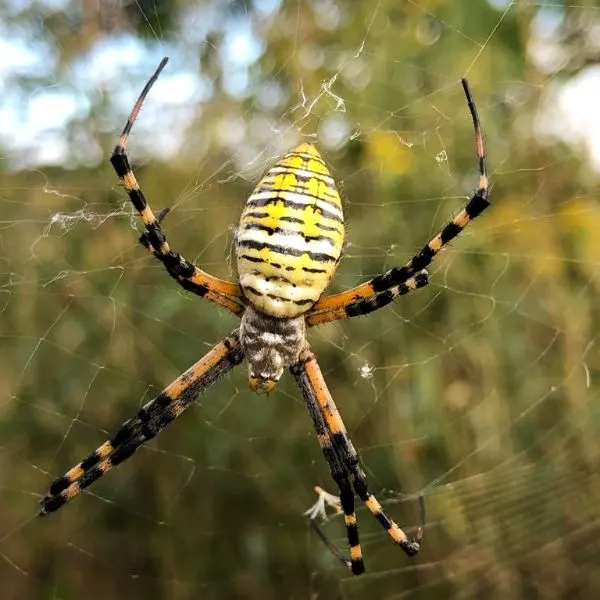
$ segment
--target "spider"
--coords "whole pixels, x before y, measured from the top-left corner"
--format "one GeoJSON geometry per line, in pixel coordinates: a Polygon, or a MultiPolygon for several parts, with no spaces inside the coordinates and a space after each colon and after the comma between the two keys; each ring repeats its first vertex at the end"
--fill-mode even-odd
{"type": "MultiPolygon", "coordinates": [[[[291,372],[302,393],[322,451],[340,495],[335,501],[344,514],[350,558],[335,554],[356,575],[365,572],[354,505],[354,493],[409,557],[418,553],[424,529],[420,526],[412,540],[387,514],[369,490],[364,471],[314,355],[306,339],[306,328],[372,312],[390,304],[395,298],[428,284],[427,268],[437,253],[488,207],[488,182],[482,134],[476,108],[466,79],[461,80],[474,127],[479,171],[479,186],[462,211],[403,266],[396,267],[345,292],[322,296],[340,260],[344,236],[344,222],[340,197],[327,166],[314,145],[303,142],[278,161],[261,180],[245,204],[236,238],[236,253],[239,284],[215,278],[172,250],[160,225],[169,209],[153,214],[131,168],[125,150],[127,139],[148,93],[167,63],[166,56],[143,88],[109,159],[145,227],[139,240],[182,287],[239,316],[241,325],[119,427],[115,434],[81,462],[53,482],[41,503],[41,516],[59,509],[100,477],[132,455],[144,443],[152,439],[221,376],[246,359],[248,363],[249,385],[253,391],[273,392],[286,367],[291,372]]],[[[319,536],[332,549],[319,529],[319,536]]]]}

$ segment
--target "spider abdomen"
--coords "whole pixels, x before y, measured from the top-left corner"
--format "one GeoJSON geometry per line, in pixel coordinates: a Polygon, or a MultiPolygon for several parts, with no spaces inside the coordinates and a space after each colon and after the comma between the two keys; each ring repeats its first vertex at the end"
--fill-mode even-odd
{"type": "Polygon", "coordinates": [[[344,236],[344,226],[341,202],[335,183],[317,149],[312,144],[302,144],[285,156],[268,171],[249,198],[242,214],[236,241],[237,264],[241,288],[250,303],[264,314],[279,318],[294,317],[306,312],[320,297],[333,275],[340,257],[344,236]]]}

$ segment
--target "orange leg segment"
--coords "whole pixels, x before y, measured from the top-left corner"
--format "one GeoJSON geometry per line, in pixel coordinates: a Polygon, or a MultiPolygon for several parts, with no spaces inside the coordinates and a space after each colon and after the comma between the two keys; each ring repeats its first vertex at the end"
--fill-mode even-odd
{"type": "MultiPolygon", "coordinates": [[[[407,555],[412,556],[418,553],[423,535],[423,526],[418,527],[415,539],[409,539],[405,532],[387,515],[378,501],[369,491],[365,473],[360,465],[357,453],[349,437],[339,412],[328,389],[314,354],[308,348],[301,352],[299,363],[290,368],[302,392],[313,421],[322,450],[329,465],[332,475],[340,490],[340,501],[345,517],[345,521],[350,547],[350,564],[353,573],[358,574],[364,570],[364,566],[359,541],[357,523],[353,505],[346,485],[349,477],[354,491],[395,542],[402,548],[407,555]]],[[[421,502],[423,520],[424,510],[421,502]]]]}
{"type": "Polygon", "coordinates": [[[160,223],[169,210],[162,211],[157,218],[148,204],[129,163],[125,150],[126,143],[134,122],[150,89],[169,59],[164,58],[157,69],[144,88],[133,108],[110,159],[111,163],[130,199],[141,218],[145,231],[140,240],[166,268],[167,272],[187,290],[204,297],[210,301],[229,310],[238,316],[242,314],[245,307],[242,293],[239,285],[214,277],[199,268],[171,249],[162,230],[160,223]]]}
{"type": "Polygon", "coordinates": [[[157,396],[138,411],[137,415],[126,421],[112,437],[101,445],[86,458],[52,483],[48,492],[41,502],[40,516],[59,509],[111,469],[130,457],[141,445],[153,438],[164,428],[180,415],[197,397],[221,376],[243,360],[243,356],[237,334],[235,333],[220,342],[202,358],[176,379],[157,396]]]}
{"type": "Polygon", "coordinates": [[[489,186],[482,132],[476,107],[467,80],[462,78],[462,84],[475,130],[475,142],[479,173],[479,186],[463,210],[453,219],[408,262],[403,266],[395,268],[345,292],[323,297],[311,308],[307,315],[307,322],[312,325],[359,314],[365,314],[388,304],[390,300],[390,292],[394,297],[426,284],[426,269],[440,250],[460,234],[466,226],[489,206],[488,196],[489,186]],[[326,310],[328,315],[319,316],[315,313],[324,313],[326,310]],[[421,285],[416,285],[418,277],[421,277],[421,285]],[[368,309],[360,312],[360,307],[368,309]]]}

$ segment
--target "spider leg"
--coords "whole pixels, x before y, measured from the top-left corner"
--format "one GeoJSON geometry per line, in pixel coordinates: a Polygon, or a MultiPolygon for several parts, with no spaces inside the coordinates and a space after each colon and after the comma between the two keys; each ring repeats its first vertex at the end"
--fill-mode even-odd
{"type": "Polygon", "coordinates": [[[354,494],[348,476],[348,472],[332,442],[331,436],[320,408],[317,396],[318,392],[312,384],[308,375],[305,363],[302,361],[289,368],[302,392],[308,411],[313,423],[321,449],[330,469],[331,474],[338,487],[340,494],[339,498],[344,517],[350,551],[350,560],[345,559],[342,555],[327,539],[324,534],[312,518],[311,523],[319,536],[336,557],[347,565],[351,570],[353,574],[358,575],[364,572],[364,563],[359,538],[358,528],[354,505],[354,494]]]}
{"type": "MultiPolygon", "coordinates": [[[[347,291],[327,296],[319,300],[307,314],[307,323],[316,324],[355,315],[342,314],[345,306],[360,304],[360,300],[370,300],[405,284],[429,266],[433,259],[441,249],[459,235],[466,226],[489,206],[488,196],[489,186],[482,132],[477,110],[467,80],[461,80],[474,127],[479,173],[479,186],[463,210],[455,217],[407,263],[403,266],[393,268],[385,273],[347,291]],[[312,315],[326,311],[338,311],[330,313],[337,315],[332,319],[319,320],[317,316],[311,321],[312,315]]],[[[374,310],[389,303],[385,302],[374,308],[374,310]]]]}
{"type": "Polygon", "coordinates": [[[306,322],[308,326],[313,326],[350,317],[360,316],[368,314],[389,304],[397,297],[403,295],[420,288],[428,284],[428,274],[426,270],[423,270],[410,279],[374,296],[368,297],[335,307],[316,312],[312,309],[306,318],[306,322]]]}
{"type": "Polygon", "coordinates": [[[86,458],[52,483],[48,492],[41,502],[40,516],[56,511],[112,468],[116,466],[132,455],[142,444],[151,439],[175,419],[204,391],[220,377],[242,361],[243,356],[237,333],[236,332],[221,341],[202,358],[176,379],[156,397],[140,409],[136,416],[125,421],[112,438],[101,445],[86,458]]]}
{"type": "Polygon", "coordinates": [[[148,204],[129,163],[125,150],[126,143],[136,118],[148,93],[169,59],[164,58],[155,72],[144,87],[130,114],[111,156],[110,161],[130,199],[141,218],[145,228],[140,240],[165,267],[168,273],[185,289],[205,298],[214,303],[225,308],[238,315],[242,315],[245,305],[239,285],[214,277],[199,268],[171,249],[162,230],[160,223],[168,211],[162,211],[157,218],[148,204]]]}
{"type": "MultiPolygon", "coordinates": [[[[333,451],[342,462],[347,472],[351,475],[352,483],[354,490],[361,500],[390,536],[403,550],[409,556],[413,556],[418,553],[423,535],[423,525],[418,527],[415,538],[409,539],[405,532],[389,517],[375,497],[369,491],[366,476],[360,465],[357,453],[348,435],[338,410],[328,389],[314,354],[306,348],[301,354],[300,359],[304,375],[304,379],[300,385],[307,402],[308,389],[312,390],[311,394],[317,402],[320,413],[326,425],[333,451]]],[[[424,505],[421,497],[420,501],[422,522],[424,522],[424,505]]]]}
{"type": "Polygon", "coordinates": [[[346,567],[352,569],[352,564],[336,546],[330,541],[317,521],[317,517],[321,516],[324,521],[327,517],[326,512],[326,506],[333,507],[337,513],[342,513],[340,498],[328,493],[319,486],[315,486],[314,491],[318,494],[318,499],[316,503],[303,514],[308,518],[309,525],[318,536],[333,556],[346,567]]]}

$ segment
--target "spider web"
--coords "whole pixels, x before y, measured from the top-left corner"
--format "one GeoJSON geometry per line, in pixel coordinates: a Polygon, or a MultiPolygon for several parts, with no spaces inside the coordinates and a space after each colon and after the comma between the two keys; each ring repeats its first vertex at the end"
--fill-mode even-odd
{"type": "MultiPolygon", "coordinates": [[[[0,584],[4,598],[366,597],[592,597],[598,593],[599,416],[598,409],[600,271],[598,165],[593,99],[599,97],[592,34],[600,25],[600,13],[594,5],[490,2],[472,17],[439,1],[379,2],[359,9],[326,1],[238,6],[223,29],[226,70],[196,77],[198,47],[209,65],[213,44],[200,20],[214,5],[192,7],[174,42],[157,8],[136,3],[134,13],[149,24],[151,51],[145,55],[108,34],[95,42],[114,58],[127,47],[136,58],[125,79],[115,66],[102,82],[107,96],[116,98],[102,113],[77,117],[78,127],[68,140],[55,131],[39,139],[29,131],[5,144],[0,249],[2,260],[0,446],[0,584]],[[358,579],[345,572],[307,527],[303,514],[316,500],[314,485],[335,492],[300,396],[289,376],[270,398],[250,393],[243,366],[214,386],[188,412],[133,457],[55,515],[38,521],[36,503],[52,481],[101,443],[121,423],[236,326],[236,319],[177,288],[136,242],[140,223],[104,159],[143,83],[164,53],[172,60],[146,102],[128,148],[131,160],[152,208],[172,207],[164,227],[173,246],[217,276],[234,278],[233,237],[243,202],[262,172],[287,149],[301,140],[317,141],[337,178],[345,204],[348,243],[331,291],[340,291],[406,260],[465,204],[477,181],[473,131],[458,79],[469,76],[484,129],[492,186],[492,208],[434,261],[428,286],[375,314],[311,330],[310,341],[366,470],[371,489],[395,520],[411,533],[419,520],[417,494],[424,494],[428,521],[421,554],[406,559],[364,508],[357,511],[367,573],[358,579]],[[260,82],[253,65],[268,47],[260,82]]],[[[93,95],[95,87],[75,68],[53,84],[93,95]]],[[[337,547],[346,548],[343,520],[333,514],[322,527],[337,547]]],[[[24,92],[28,102],[51,90],[43,86],[24,92]]],[[[81,65],[98,69],[92,52],[81,65]]]]}

